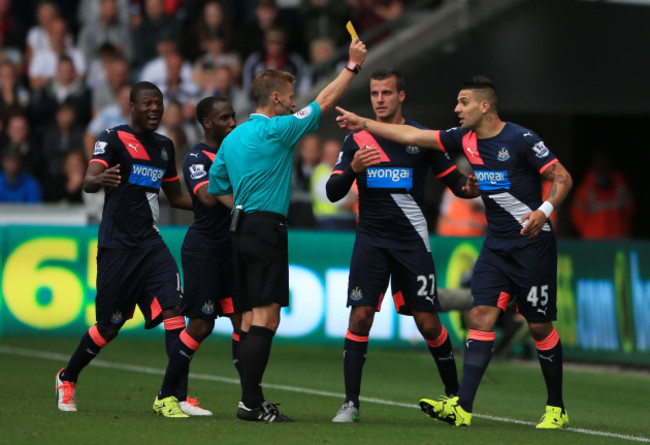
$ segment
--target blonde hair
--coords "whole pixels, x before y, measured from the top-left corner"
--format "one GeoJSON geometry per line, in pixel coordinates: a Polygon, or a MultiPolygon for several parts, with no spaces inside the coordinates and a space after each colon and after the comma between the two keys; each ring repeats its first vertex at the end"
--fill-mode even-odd
{"type": "Polygon", "coordinates": [[[282,91],[295,81],[295,75],[283,71],[270,69],[265,69],[258,74],[251,85],[251,95],[257,108],[268,105],[271,94],[277,91],[282,91]]]}

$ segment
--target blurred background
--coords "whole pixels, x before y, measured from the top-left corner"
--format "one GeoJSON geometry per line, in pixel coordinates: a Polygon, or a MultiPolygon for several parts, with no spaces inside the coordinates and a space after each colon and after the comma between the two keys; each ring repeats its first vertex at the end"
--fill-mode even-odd
{"type": "MultiPolygon", "coordinates": [[[[43,329],[74,337],[93,320],[95,225],[100,221],[103,195],[83,193],[80,186],[96,136],[103,130],[129,121],[128,93],[132,84],[142,80],[154,81],[163,91],[166,111],[159,131],[174,140],[179,166],[187,150],[202,137],[194,115],[196,102],[209,95],[228,97],[241,124],[253,110],[248,87],[258,71],[269,67],[294,73],[298,106],[307,105],[346,62],[349,37],[344,26],[350,19],[369,48],[369,57],[339,105],[372,117],[368,91],[369,76],[377,68],[388,65],[402,71],[407,84],[403,115],[433,129],[457,126],[454,110],[457,92],[464,79],[477,73],[489,76],[498,87],[500,117],[536,131],[574,176],[573,192],[552,218],[560,240],[559,277],[560,331],[569,346],[569,357],[649,364],[650,332],[644,321],[650,318],[650,206],[642,204],[646,186],[641,172],[650,162],[645,130],[650,126],[650,103],[647,92],[650,62],[644,50],[650,39],[650,1],[529,0],[0,0],[0,264],[1,270],[0,335],[33,334],[43,329]]],[[[300,341],[339,342],[344,334],[346,280],[355,224],[355,196],[333,208],[323,207],[322,188],[346,132],[336,128],[334,111],[323,117],[320,130],[297,143],[290,214],[292,305],[283,316],[284,337],[300,341]],[[322,223],[335,214],[340,226],[322,223]],[[323,254],[314,259],[314,246],[323,254]]],[[[465,288],[485,229],[480,200],[457,203],[432,176],[427,184],[426,207],[440,287],[465,288]]],[[[192,213],[170,209],[161,193],[161,231],[176,256],[192,213]]],[[[412,344],[414,332],[387,314],[384,322],[376,324],[377,338],[397,347],[412,344]]],[[[526,340],[514,316],[503,322],[504,355],[526,355],[526,340]]],[[[464,313],[454,312],[448,316],[458,346],[464,335],[464,313]]]]}

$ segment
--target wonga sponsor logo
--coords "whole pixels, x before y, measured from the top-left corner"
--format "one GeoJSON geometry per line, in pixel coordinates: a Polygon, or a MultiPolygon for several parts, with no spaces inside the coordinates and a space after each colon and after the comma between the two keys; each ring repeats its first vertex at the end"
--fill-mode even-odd
{"type": "Polygon", "coordinates": [[[475,174],[478,181],[479,187],[482,190],[487,190],[510,189],[511,184],[509,180],[507,171],[475,171],[475,174]]]}
{"type": "Polygon", "coordinates": [[[133,164],[131,173],[129,179],[129,183],[153,188],[160,189],[165,170],[163,169],[135,164],[133,164]]]}
{"type": "Polygon", "coordinates": [[[409,190],[413,187],[412,168],[396,168],[369,168],[366,170],[367,178],[367,186],[370,188],[403,188],[409,190]]]}

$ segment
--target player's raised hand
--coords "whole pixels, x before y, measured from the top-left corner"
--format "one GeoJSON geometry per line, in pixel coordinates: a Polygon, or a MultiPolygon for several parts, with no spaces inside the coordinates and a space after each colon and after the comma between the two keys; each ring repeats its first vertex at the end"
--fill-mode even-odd
{"type": "Polygon", "coordinates": [[[351,167],[354,172],[358,174],[363,172],[366,168],[380,163],[380,152],[378,148],[369,146],[364,144],[355,154],[353,159],[351,163],[351,167]]]}
{"type": "Polygon", "coordinates": [[[477,179],[475,175],[469,175],[466,184],[462,187],[462,191],[463,191],[466,198],[474,198],[480,196],[480,191],[477,179]]]}
{"type": "Polygon", "coordinates": [[[114,166],[106,169],[99,177],[99,182],[101,186],[108,187],[116,187],[120,185],[121,181],[120,168],[120,163],[114,166]]]}
{"type": "Polygon", "coordinates": [[[532,238],[538,235],[541,230],[547,219],[546,215],[540,210],[535,210],[528,213],[521,218],[520,223],[522,224],[526,223],[524,227],[521,229],[520,234],[529,238],[532,238]]]}
{"type": "Polygon", "coordinates": [[[356,62],[360,67],[365,60],[367,53],[367,49],[365,45],[361,40],[357,39],[352,39],[349,49],[349,54],[350,60],[356,62]]]}
{"type": "Polygon", "coordinates": [[[336,105],[335,110],[341,114],[341,115],[335,118],[340,128],[347,129],[353,131],[360,130],[362,127],[363,119],[359,116],[340,107],[336,105]]]}

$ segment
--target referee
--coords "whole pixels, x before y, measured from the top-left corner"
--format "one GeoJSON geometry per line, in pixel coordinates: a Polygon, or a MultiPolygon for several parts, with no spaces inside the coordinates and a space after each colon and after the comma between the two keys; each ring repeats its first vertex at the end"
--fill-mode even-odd
{"type": "Polygon", "coordinates": [[[350,61],[338,76],[320,92],[314,101],[301,110],[294,113],[294,76],[282,71],[267,69],[257,75],[251,87],[251,92],[256,108],[249,121],[237,127],[225,138],[210,170],[208,192],[217,195],[233,195],[233,248],[238,292],[243,315],[239,356],[242,373],[242,397],[237,409],[237,418],[248,421],[289,422],[294,421],[279,412],[275,404],[265,400],[261,384],[270,353],[273,337],[279,325],[281,307],[289,306],[288,242],[286,220],[290,198],[294,145],[302,136],[317,129],[322,114],[333,107],[349,85],[365,59],[367,51],[362,41],[353,38],[349,50],[350,61]]]}

